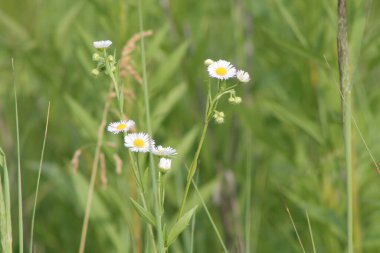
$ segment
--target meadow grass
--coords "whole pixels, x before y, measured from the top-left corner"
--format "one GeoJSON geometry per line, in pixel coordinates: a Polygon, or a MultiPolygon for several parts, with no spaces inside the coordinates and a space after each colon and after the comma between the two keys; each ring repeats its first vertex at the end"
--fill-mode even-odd
{"type": "MultiPolygon", "coordinates": [[[[197,185],[199,192],[190,187],[183,213],[197,205],[196,221],[170,246],[170,252],[223,252],[222,241],[229,252],[238,252],[238,233],[244,234],[244,252],[301,252],[298,239],[285,207],[289,209],[306,252],[346,252],[348,243],[353,252],[378,252],[380,245],[378,177],[376,160],[380,151],[378,130],[380,93],[377,84],[380,62],[378,41],[380,34],[379,2],[367,0],[347,0],[349,68],[352,86],[352,148],[351,155],[354,184],[349,187],[345,165],[345,152],[343,147],[338,58],[336,43],[338,25],[337,2],[325,0],[308,2],[283,0],[275,1],[201,1],[195,5],[189,1],[162,1],[144,0],[142,4],[144,29],[154,31],[131,54],[131,64],[142,77],[145,67],[148,86],[142,86],[131,76],[123,77],[123,113],[136,121],[141,129],[151,129],[151,134],[159,141],[178,148],[179,155],[173,162],[173,170],[165,176],[165,213],[161,221],[169,226],[175,224],[186,184],[186,164],[191,164],[201,133],[207,94],[207,74],[202,62],[207,58],[228,59],[252,74],[253,82],[238,91],[244,100],[239,107],[225,107],[225,101],[221,102],[227,116],[223,125],[210,123],[199,158],[200,167],[197,185]],[[225,172],[232,172],[236,194],[218,189],[225,172]],[[352,235],[347,235],[348,199],[347,188],[355,189],[352,198],[352,235]],[[221,196],[225,203],[234,203],[225,210],[217,200],[221,196]],[[203,206],[201,198],[207,206],[208,214],[203,206]]],[[[0,209],[7,220],[5,232],[14,234],[6,252],[21,252],[20,235],[26,238],[24,245],[30,245],[29,225],[36,205],[33,252],[62,252],[77,252],[86,208],[99,128],[110,82],[106,77],[93,78],[92,41],[102,39],[111,39],[118,58],[125,43],[135,34],[141,32],[139,17],[139,1],[116,1],[111,4],[96,0],[83,2],[71,0],[42,4],[38,1],[28,1],[21,5],[14,1],[6,0],[0,3],[0,44],[2,49],[0,53],[0,118],[1,176],[0,209]],[[44,135],[45,113],[48,101],[52,101],[44,163],[37,200],[35,189],[38,174],[41,149],[36,147],[44,135]],[[17,146],[11,58],[15,59],[19,111],[19,152],[17,146]],[[76,174],[71,165],[72,155],[78,148],[82,149],[76,174]],[[18,154],[21,155],[22,199],[18,194],[18,154]],[[19,200],[23,200],[23,211],[18,210],[19,200]],[[25,223],[22,229],[17,224],[21,219],[25,223]],[[13,219],[12,233],[9,220],[13,219]]],[[[152,239],[159,235],[144,224],[129,201],[132,195],[143,206],[134,177],[131,159],[117,136],[105,134],[100,151],[105,159],[107,184],[104,189],[99,179],[93,179],[93,193],[86,240],[86,252],[145,252],[152,252],[152,239]],[[115,153],[122,159],[122,173],[116,171],[115,153]]],[[[146,169],[150,163],[139,155],[141,179],[148,187],[145,192],[147,206],[152,207],[158,191],[146,169]]],[[[120,119],[120,104],[112,102],[107,121],[120,119]]]]}

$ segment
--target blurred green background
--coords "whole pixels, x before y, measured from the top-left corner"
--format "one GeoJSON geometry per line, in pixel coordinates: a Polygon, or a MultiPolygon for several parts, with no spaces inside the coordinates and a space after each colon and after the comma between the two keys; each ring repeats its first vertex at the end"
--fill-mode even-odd
{"type": "MultiPolygon", "coordinates": [[[[229,60],[238,68],[249,72],[253,81],[238,88],[237,94],[244,98],[240,106],[221,105],[226,115],[225,125],[211,125],[202,154],[198,184],[227,245],[232,252],[302,252],[286,208],[290,210],[307,253],[313,251],[305,211],[309,214],[317,252],[346,252],[346,191],[336,43],[337,21],[337,1],[325,0],[296,1],[286,0],[237,1],[143,0],[144,26],[155,33],[146,38],[147,64],[154,137],[157,142],[177,148],[179,152],[173,171],[167,178],[166,216],[169,221],[174,219],[184,187],[186,172],[184,164],[190,162],[198,140],[206,98],[205,83],[208,79],[203,61],[208,58],[229,60]]],[[[29,238],[29,229],[48,101],[51,101],[51,115],[35,224],[35,238],[36,252],[74,252],[78,251],[86,196],[96,139],[109,84],[106,78],[92,76],[92,41],[107,39],[114,41],[112,47],[118,59],[126,42],[139,31],[137,1],[67,0],[63,1],[19,0],[1,0],[0,5],[0,145],[7,154],[11,183],[14,247],[17,251],[17,165],[12,62],[13,57],[15,82],[18,90],[23,182],[25,238],[29,238]],[[71,162],[74,152],[80,147],[82,151],[78,172],[74,174],[71,162]]],[[[102,150],[106,155],[108,185],[104,187],[98,179],[85,252],[140,252],[146,233],[139,233],[141,226],[127,199],[135,194],[126,153],[120,138],[106,133],[102,150]],[[115,171],[114,153],[123,159],[123,171],[120,177],[115,171]]],[[[375,158],[379,158],[380,91],[378,87],[380,51],[380,2],[369,0],[348,0],[350,61],[353,86],[354,118],[375,158]]],[[[380,252],[380,185],[375,166],[354,126],[355,232],[356,252],[380,252]]],[[[196,216],[194,252],[222,252],[221,247],[204,211],[201,207],[196,216]]],[[[131,77],[123,78],[127,94],[125,107],[128,116],[136,121],[140,130],[146,130],[142,86],[131,77]]],[[[173,245],[170,252],[189,252],[189,231],[173,245]]],[[[139,43],[131,55],[131,65],[141,74],[141,49],[139,43]]],[[[117,121],[115,102],[106,121],[117,121]]],[[[190,203],[200,203],[196,195],[191,192],[190,203]]]]}

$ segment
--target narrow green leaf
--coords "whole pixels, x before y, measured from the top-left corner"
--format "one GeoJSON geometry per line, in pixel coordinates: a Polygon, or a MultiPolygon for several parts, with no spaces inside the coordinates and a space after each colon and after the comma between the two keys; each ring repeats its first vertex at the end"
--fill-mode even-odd
{"type": "Polygon", "coordinates": [[[156,91],[161,89],[165,84],[169,84],[172,83],[169,79],[174,73],[178,71],[178,67],[184,57],[189,44],[187,41],[181,45],[171,54],[170,54],[168,58],[162,61],[162,63],[156,72],[154,76],[152,76],[150,83],[151,88],[155,90],[156,91]]]}
{"type": "Polygon", "coordinates": [[[176,239],[189,224],[191,219],[195,212],[198,206],[196,206],[182,216],[171,229],[168,235],[167,244],[166,246],[169,247],[176,239]]]}
{"type": "Polygon", "coordinates": [[[67,34],[72,32],[72,27],[74,22],[78,16],[79,15],[80,15],[84,5],[84,1],[80,1],[75,4],[73,4],[71,8],[65,14],[61,19],[58,25],[56,30],[55,41],[56,45],[64,47],[66,44],[61,42],[65,41],[67,34]]]}
{"type": "Polygon", "coordinates": [[[296,37],[302,45],[304,48],[308,47],[308,43],[306,38],[305,37],[302,33],[300,29],[297,24],[299,22],[296,22],[294,18],[287,8],[285,6],[282,1],[273,1],[277,6],[279,10],[280,13],[296,37]]]}
{"type": "Polygon", "coordinates": [[[0,240],[1,238],[2,248],[4,253],[12,253],[12,232],[11,215],[10,192],[9,179],[6,158],[5,154],[1,148],[0,149],[1,166],[3,169],[3,178],[0,177],[1,205],[0,215],[1,231],[1,235],[0,240]]]}
{"type": "Polygon", "coordinates": [[[140,216],[142,218],[151,225],[156,226],[156,224],[154,216],[148,211],[144,209],[144,208],[131,198],[130,199],[130,200],[133,206],[140,216]]]}
{"type": "Polygon", "coordinates": [[[68,105],[68,106],[72,112],[74,117],[80,125],[82,127],[78,128],[83,132],[83,135],[89,138],[96,138],[97,134],[97,127],[96,127],[98,124],[95,120],[83,106],[76,101],[68,94],[64,96],[64,97],[68,105]]]}
{"type": "Polygon", "coordinates": [[[304,131],[317,141],[319,143],[323,143],[323,138],[319,128],[317,124],[311,120],[301,115],[303,114],[293,111],[291,111],[287,109],[281,105],[274,102],[268,101],[264,103],[263,102],[262,107],[271,112],[272,116],[273,115],[281,121],[289,123],[294,125],[298,127],[304,131]]]}
{"type": "Polygon", "coordinates": [[[161,100],[158,104],[154,109],[152,116],[153,129],[157,129],[160,128],[160,125],[165,118],[169,113],[175,106],[175,104],[181,100],[184,96],[186,92],[187,88],[187,87],[184,82],[180,84],[173,87],[173,88],[165,98],[161,100]]]}

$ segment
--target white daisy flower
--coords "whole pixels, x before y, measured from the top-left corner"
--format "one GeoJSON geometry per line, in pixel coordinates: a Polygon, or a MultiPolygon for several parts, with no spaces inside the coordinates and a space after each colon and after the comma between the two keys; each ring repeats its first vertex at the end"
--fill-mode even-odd
{"type": "Polygon", "coordinates": [[[93,44],[94,48],[100,49],[104,49],[109,47],[112,43],[110,40],[105,40],[103,41],[94,41],[93,44]]]}
{"type": "Polygon", "coordinates": [[[230,62],[223,60],[219,60],[212,63],[212,64],[208,66],[208,72],[210,77],[216,78],[221,80],[225,80],[234,77],[236,74],[236,70],[234,66],[230,64],[230,62]]]}
{"type": "Polygon", "coordinates": [[[108,131],[114,134],[117,134],[121,132],[126,132],[128,131],[135,126],[135,122],[132,120],[127,120],[129,121],[124,120],[119,122],[114,122],[110,123],[108,127],[107,128],[108,131]]]}
{"type": "Polygon", "coordinates": [[[168,157],[173,156],[177,154],[176,150],[170,147],[162,147],[161,145],[156,147],[152,150],[152,154],[163,157],[168,157]]]}
{"type": "Polygon", "coordinates": [[[135,152],[148,152],[152,149],[154,148],[154,142],[148,134],[144,133],[131,133],[127,135],[126,135],[124,139],[124,145],[132,151],[135,152]]]}
{"type": "Polygon", "coordinates": [[[171,168],[171,161],[170,159],[162,158],[161,158],[159,162],[159,166],[161,173],[165,173],[169,171],[171,168]]]}
{"type": "Polygon", "coordinates": [[[236,75],[237,79],[241,82],[246,83],[250,81],[250,78],[249,73],[242,70],[238,70],[236,75]]]}

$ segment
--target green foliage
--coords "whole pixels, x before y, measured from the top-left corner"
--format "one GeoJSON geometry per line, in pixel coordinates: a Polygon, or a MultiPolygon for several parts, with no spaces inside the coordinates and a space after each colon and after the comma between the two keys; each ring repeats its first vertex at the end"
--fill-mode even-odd
{"type": "Polygon", "coordinates": [[[189,224],[191,219],[195,213],[196,210],[198,206],[196,206],[181,216],[178,220],[173,226],[170,230],[168,234],[166,245],[168,247],[171,245],[189,224]]]}
{"type": "MultiPolygon", "coordinates": [[[[219,1],[213,0],[193,2],[177,0],[165,1],[143,0],[145,30],[152,30],[155,34],[145,38],[153,132],[157,142],[176,147],[179,155],[173,162],[173,170],[165,176],[165,217],[173,221],[178,210],[189,166],[198,141],[205,107],[207,74],[203,62],[207,58],[228,60],[251,74],[253,82],[238,88],[244,103],[226,109],[225,125],[211,123],[200,158],[198,188],[230,252],[247,252],[238,248],[247,228],[251,234],[247,243],[251,252],[272,252],[291,253],[301,250],[285,206],[289,207],[306,252],[313,252],[305,211],[309,212],[316,252],[344,252],[346,245],[346,193],[336,47],[336,1],[313,1],[274,0],[270,1],[219,1]],[[226,172],[231,172],[231,190],[222,179],[226,172]],[[247,175],[252,175],[250,193],[246,189],[247,175]],[[246,209],[247,195],[251,197],[250,206],[246,209]]],[[[20,144],[23,169],[24,223],[29,228],[39,158],[47,105],[51,100],[51,116],[35,221],[35,252],[63,252],[77,252],[97,133],[110,83],[105,77],[92,77],[92,40],[110,39],[118,59],[126,42],[139,31],[136,1],[51,1],[47,2],[2,0],[0,5],[0,144],[7,156],[12,219],[17,217],[16,146],[11,58],[14,58],[19,101],[20,144]],[[70,160],[79,147],[83,151],[79,159],[78,172],[74,173],[70,160]]],[[[129,201],[130,197],[141,203],[134,184],[131,163],[120,137],[106,133],[102,150],[105,155],[107,183],[104,189],[99,178],[96,183],[86,248],[86,252],[140,252],[141,247],[149,244],[149,233],[129,201]],[[116,172],[115,153],[122,159],[122,174],[116,172]]],[[[350,61],[353,84],[353,116],[376,160],[380,153],[380,136],[376,126],[380,124],[380,92],[378,88],[380,55],[380,2],[371,0],[348,0],[350,61]]],[[[373,162],[354,125],[354,162],[357,197],[354,203],[357,209],[354,234],[359,248],[354,252],[377,253],[380,246],[379,179],[373,162]]],[[[195,226],[193,252],[221,252],[222,248],[204,210],[199,207],[195,226]]],[[[146,131],[142,86],[130,76],[122,80],[126,89],[124,109],[127,116],[139,123],[139,130],[146,131]]],[[[187,252],[191,239],[186,232],[173,243],[170,252],[187,252]]],[[[131,64],[141,76],[141,49],[138,43],[131,55],[131,64]]],[[[113,100],[107,122],[118,120],[117,103],[113,100]]],[[[197,194],[191,189],[186,209],[200,203],[197,194]]],[[[16,220],[13,220],[13,249],[18,249],[16,220]]],[[[5,176],[2,169],[1,178],[4,201],[6,197],[5,176]]],[[[146,195],[149,202],[154,198],[148,188],[146,195]]],[[[146,165],[146,159],[139,158],[140,165],[146,165]]],[[[168,226],[167,237],[172,232],[168,226]]],[[[5,165],[0,158],[1,169],[5,165]]]]}
{"type": "Polygon", "coordinates": [[[156,226],[155,220],[153,215],[150,212],[140,205],[135,201],[131,198],[130,199],[132,205],[138,213],[142,219],[143,219],[148,223],[154,226],[156,226]]]}

